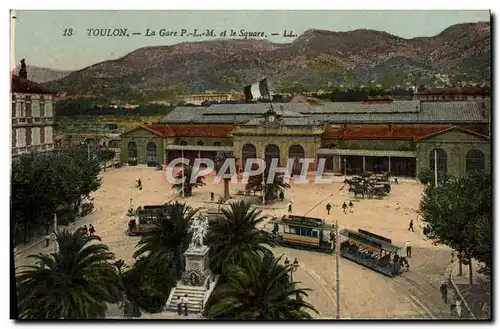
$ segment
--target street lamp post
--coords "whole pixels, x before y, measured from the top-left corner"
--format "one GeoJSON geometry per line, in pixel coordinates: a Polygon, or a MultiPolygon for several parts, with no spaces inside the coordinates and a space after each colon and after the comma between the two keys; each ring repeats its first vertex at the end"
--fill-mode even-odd
{"type": "MultiPolygon", "coordinates": [[[[291,265],[290,262],[288,258],[286,258],[284,263],[286,267],[291,266],[290,277],[290,284],[292,284],[294,283],[293,278],[293,273],[296,272],[299,266],[299,263],[296,257],[291,265]]],[[[300,296],[298,292],[296,294],[296,300],[300,300],[300,296]]]]}

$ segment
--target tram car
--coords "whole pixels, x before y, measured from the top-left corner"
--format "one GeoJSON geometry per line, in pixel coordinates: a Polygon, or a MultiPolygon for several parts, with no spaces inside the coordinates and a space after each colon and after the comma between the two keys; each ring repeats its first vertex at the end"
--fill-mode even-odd
{"type": "Polygon", "coordinates": [[[335,246],[335,230],[334,225],[326,224],[323,219],[317,218],[293,215],[286,215],[279,219],[275,218],[270,221],[274,226],[273,229],[273,233],[276,237],[280,245],[301,249],[315,250],[328,253],[333,253],[335,246]]]}
{"type": "Polygon", "coordinates": [[[345,258],[366,267],[383,274],[392,277],[402,273],[404,268],[408,268],[408,262],[402,253],[402,247],[392,244],[392,240],[382,236],[360,229],[356,231],[349,229],[345,229],[339,232],[340,238],[340,255],[345,258]]]}
{"type": "Polygon", "coordinates": [[[130,236],[140,236],[145,234],[151,231],[155,223],[165,207],[165,205],[147,205],[143,207],[140,207],[134,215],[138,217],[138,224],[136,219],[131,219],[128,224],[128,229],[125,233],[130,236]]]}

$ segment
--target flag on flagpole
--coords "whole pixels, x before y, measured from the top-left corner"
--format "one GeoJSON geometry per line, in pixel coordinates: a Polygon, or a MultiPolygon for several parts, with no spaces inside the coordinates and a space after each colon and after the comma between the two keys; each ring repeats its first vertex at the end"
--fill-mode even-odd
{"type": "Polygon", "coordinates": [[[265,98],[270,99],[270,95],[269,90],[267,78],[264,79],[244,87],[245,101],[247,102],[251,100],[255,100],[265,98]]]}

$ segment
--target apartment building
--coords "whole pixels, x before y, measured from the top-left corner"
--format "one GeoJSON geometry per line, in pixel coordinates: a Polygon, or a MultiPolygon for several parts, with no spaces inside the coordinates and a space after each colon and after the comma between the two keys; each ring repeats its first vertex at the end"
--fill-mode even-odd
{"type": "Polygon", "coordinates": [[[54,118],[54,100],[56,93],[49,90],[34,82],[27,79],[26,66],[23,59],[19,76],[13,75],[11,82],[11,106],[12,124],[11,131],[12,135],[11,140],[11,150],[13,159],[19,155],[31,152],[45,152],[54,150],[53,132],[54,118]]]}

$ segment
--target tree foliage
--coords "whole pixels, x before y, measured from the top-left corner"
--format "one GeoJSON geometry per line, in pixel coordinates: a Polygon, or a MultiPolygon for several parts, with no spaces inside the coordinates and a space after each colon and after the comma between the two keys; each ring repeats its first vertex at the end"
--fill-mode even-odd
{"type": "Polygon", "coordinates": [[[281,173],[276,174],[272,183],[268,183],[268,177],[269,173],[265,171],[264,175],[265,185],[262,185],[262,181],[263,179],[262,175],[258,175],[250,176],[248,181],[245,187],[245,192],[260,192],[264,189],[265,196],[265,200],[275,200],[278,196],[280,192],[284,192],[286,189],[290,188],[290,185],[284,181],[284,175],[281,173]]]}
{"type": "Polygon", "coordinates": [[[420,210],[423,220],[427,224],[428,230],[427,236],[435,242],[444,244],[458,251],[459,257],[466,265],[472,257],[485,264],[487,268],[491,269],[491,237],[492,217],[491,200],[492,194],[491,176],[484,173],[476,172],[460,178],[447,180],[440,187],[427,186],[425,193],[420,205],[420,210]]]}
{"type": "Polygon", "coordinates": [[[99,176],[100,168],[98,162],[88,158],[87,153],[79,150],[71,150],[40,154],[33,154],[23,155],[12,163],[11,194],[11,221],[15,236],[22,232],[24,241],[28,241],[28,236],[32,228],[43,224],[49,220],[57,210],[64,208],[70,208],[81,203],[82,199],[100,187],[100,180],[99,176]]]}
{"type": "Polygon", "coordinates": [[[249,260],[239,265],[229,265],[226,269],[227,280],[215,289],[206,306],[206,316],[211,319],[263,320],[288,320],[311,319],[311,315],[307,311],[317,312],[313,306],[300,297],[305,296],[310,289],[301,289],[296,287],[297,282],[289,283],[289,276],[293,265],[284,266],[279,264],[281,258],[275,259],[273,255],[268,253],[253,253],[249,260]]]}
{"type": "Polygon", "coordinates": [[[195,174],[192,166],[184,166],[175,177],[176,180],[181,180],[181,182],[173,184],[172,187],[178,190],[181,195],[182,195],[184,189],[184,196],[188,197],[193,195],[193,188],[200,187],[206,185],[204,182],[204,177],[202,176],[196,178],[195,182],[191,182],[191,177],[195,174]],[[183,185],[182,180],[185,180],[183,185]]]}
{"type": "Polygon", "coordinates": [[[229,208],[221,208],[223,215],[217,220],[212,222],[210,226],[207,242],[210,247],[210,255],[211,267],[214,271],[219,272],[223,271],[223,267],[230,265],[240,265],[248,261],[247,257],[257,252],[266,253],[272,253],[266,246],[275,247],[276,243],[273,236],[263,230],[258,229],[257,226],[264,221],[266,217],[261,215],[261,211],[252,208],[250,204],[243,201],[230,203],[229,208]]]}
{"type": "Polygon", "coordinates": [[[111,262],[115,257],[106,245],[99,243],[100,238],[96,236],[89,236],[81,230],[74,233],[64,231],[56,235],[59,246],[59,253],[33,255],[27,256],[36,260],[36,265],[25,266],[23,271],[16,276],[18,297],[18,308],[21,319],[81,319],[100,318],[104,317],[107,308],[106,303],[117,303],[121,298],[121,291],[119,283],[119,276],[115,266],[111,262]]]}

